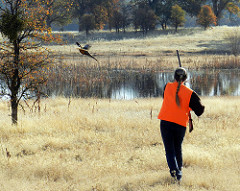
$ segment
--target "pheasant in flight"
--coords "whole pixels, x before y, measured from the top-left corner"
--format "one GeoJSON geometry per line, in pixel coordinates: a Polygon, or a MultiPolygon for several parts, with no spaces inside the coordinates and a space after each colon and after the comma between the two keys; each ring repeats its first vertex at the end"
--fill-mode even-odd
{"type": "Polygon", "coordinates": [[[98,60],[96,58],[89,54],[88,50],[91,46],[88,44],[83,47],[77,42],[75,43],[80,47],[76,49],[79,49],[80,53],[84,55],[86,55],[92,58],[98,62],[98,60]]]}

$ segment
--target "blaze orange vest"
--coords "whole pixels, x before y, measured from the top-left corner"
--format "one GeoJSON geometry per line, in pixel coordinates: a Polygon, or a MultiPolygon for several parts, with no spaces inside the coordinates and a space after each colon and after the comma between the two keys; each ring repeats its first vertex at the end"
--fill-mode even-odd
{"type": "Polygon", "coordinates": [[[178,94],[180,102],[180,106],[177,105],[176,100],[176,94],[178,83],[176,81],[172,83],[168,83],[165,88],[164,95],[164,97],[161,109],[159,113],[158,118],[159,119],[175,123],[180,125],[186,127],[189,119],[188,115],[190,110],[189,105],[191,97],[193,91],[189,88],[182,84],[181,85],[178,94]]]}

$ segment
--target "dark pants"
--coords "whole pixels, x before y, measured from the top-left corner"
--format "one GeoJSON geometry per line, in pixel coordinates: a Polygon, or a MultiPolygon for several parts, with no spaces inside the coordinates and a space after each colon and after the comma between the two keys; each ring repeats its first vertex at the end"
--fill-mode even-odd
{"type": "Polygon", "coordinates": [[[167,162],[170,170],[171,175],[174,176],[173,172],[174,173],[176,173],[177,178],[180,179],[181,179],[182,173],[181,174],[182,162],[182,143],[185,135],[186,129],[187,128],[171,122],[165,121],[161,121],[160,126],[161,133],[165,149],[167,162]]]}

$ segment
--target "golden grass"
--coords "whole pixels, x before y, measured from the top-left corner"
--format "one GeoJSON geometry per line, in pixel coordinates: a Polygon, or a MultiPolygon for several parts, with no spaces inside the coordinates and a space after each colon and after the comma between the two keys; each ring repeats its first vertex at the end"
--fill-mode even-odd
{"type": "MultiPolygon", "coordinates": [[[[25,112],[19,107],[19,123],[17,127],[11,125],[9,104],[4,101],[0,103],[0,132],[1,136],[0,169],[0,191],[29,191],[33,190],[46,191],[50,190],[105,191],[199,191],[208,190],[219,191],[240,190],[240,168],[239,109],[240,97],[214,97],[212,98],[203,98],[203,102],[206,106],[206,111],[200,119],[194,116],[195,129],[191,134],[187,133],[183,144],[184,166],[183,172],[184,176],[181,185],[175,184],[169,176],[163,147],[159,131],[159,122],[156,118],[161,105],[161,99],[114,100],[102,99],[74,99],[70,100],[63,98],[42,100],[40,114],[35,107],[31,110],[23,103],[25,112]],[[11,156],[7,157],[6,147],[11,156]]],[[[205,31],[197,29],[184,30],[176,34],[160,34],[138,39],[134,38],[114,41],[98,40],[82,41],[92,44],[91,52],[100,62],[100,66],[110,69],[119,68],[132,69],[136,68],[159,69],[171,69],[177,67],[176,49],[180,50],[182,65],[187,68],[213,67],[224,66],[233,63],[230,67],[238,67],[238,58],[220,53],[227,51],[225,35],[234,30],[234,27],[214,27],[213,29],[205,31]]],[[[48,46],[63,63],[96,67],[96,62],[79,54],[73,42],[78,41],[82,42],[78,33],[72,33],[73,41],[61,46],[48,46]]]]}
{"type": "MultiPolygon", "coordinates": [[[[239,68],[240,66],[239,56],[235,57],[231,54],[231,49],[226,39],[233,34],[239,33],[238,27],[220,26],[205,30],[198,28],[187,28],[179,29],[177,35],[170,30],[165,31],[159,30],[151,32],[145,38],[136,37],[140,34],[136,34],[129,30],[122,39],[118,40],[118,36],[115,32],[103,31],[94,32],[88,39],[85,35],[85,33],[71,32],[54,32],[61,34],[64,40],[64,43],[60,45],[48,45],[47,48],[52,51],[56,63],[62,62],[65,64],[73,64],[89,67],[96,67],[97,65],[96,61],[88,57],[81,55],[77,49],[75,42],[78,41],[83,45],[89,43],[92,47],[89,52],[98,59],[102,68],[114,69],[118,68],[139,69],[146,68],[152,70],[163,70],[176,68],[178,62],[176,54],[176,50],[180,50],[182,65],[186,68],[192,69],[201,68],[239,68]],[[115,40],[109,40],[107,38],[114,39],[113,36],[116,36],[115,40]]],[[[2,41],[1,35],[0,37],[0,41],[2,41]]]]}
{"type": "Polygon", "coordinates": [[[219,97],[207,98],[203,97],[203,103],[206,107],[206,112],[199,119],[193,115],[195,128],[191,134],[187,133],[183,145],[183,155],[184,159],[183,180],[180,186],[173,182],[169,175],[162,142],[159,130],[159,122],[157,116],[162,102],[161,98],[126,100],[88,99],[74,99],[70,100],[63,98],[41,100],[41,113],[30,111],[25,105],[25,113],[19,108],[19,123],[17,127],[10,125],[9,106],[7,102],[0,102],[0,126],[1,141],[0,164],[0,190],[4,191],[37,190],[68,191],[72,190],[85,191],[177,191],[201,191],[205,190],[218,191],[236,191],[240,189],[240,164],[239,113],[240,97],[219,97]],[[6,147],[10,154],[10,159],[6,154],[6,147]]]}
{"type": "MultiPolygon", "coordinates": [[[[141,54],[146,55],[153,55],[155,56],[162,52],[167,51],[176,51],[177,49],[181,50],[185,52],[190,51],[196,52],[197,51],[202,51],[211,45],[214,46],[216,42],[224,40],[227,34],[236,30],[236,27],[231,27],[222,26],[216,27],[208,30],[203,30],[199,28],[195,28],[183,29],[178,32],[180,33],[168,33],[159,31],[159,33],[154,35],[149,34],[146,38],[127,38],[120,40],[106,40],[102,39],[98,40],[87,40],[87,38],[83,36],[79,33],[71,33],[67,32],[63,34],[67,35],[73,38],[72,43],[75,42],[71,47],[68,41],[68,44],[60,46],[50,46],[51,50],[62,51],[65,53],[70,52],[77,52],[75,41],[79,41],[83,44],[86,43],[90,43],[92,46],[91,51],[101,54],[114,54],[137,55],[141,54]]],[[[108,34],[110,35],[114,35],[114,32],[108,34]]],[[[97,33],[92,35],[92,36],[97,35],[97,33]]],[[[226,42],[221,42],[222,45],[226,42]]]]}
{"type": "MultiPolygon", "coordinates": [[[[78,41],[82,44],[90,43],[92,47],[89,52],[99,60],[101,67],[119,68],[131,68],[135,69],[144,68],[159,70],[164,69],[175,68],[178,63],[176,54],[176,50],[179,50],[181,55],[182,65],[187,68],[208,68],[229,67],[227,68],[239,67],[239,58],[230,54],[231,50],[226,39],[231,34],[236,33],[236,27],[219,26],[206,30],[199,28],[180,29],[179,33],[175,34],[168,31],[169,33],[160,30],[155,32],[152,36],[151,34],[144,38],[127,37],[120,40],[106,40],[102,39],[96,40],[94,37],[98,35],[98,33],[92,34],[89,39],[80,33],[69,32],[61,33],[68,41],[65,45],[55,46],[57,45],[47,47],[52,50],[55,56],[59,56],[61,61],[65,63],[80,65],[92,65],[96,64],[96,61],[88,57],[81,55],[76,48],[75,42],[78,41]],[[90,40],[92,36],[94,40],[90,40]]],[[[104,32],[110,36],[116,33],[104,32]]]]}

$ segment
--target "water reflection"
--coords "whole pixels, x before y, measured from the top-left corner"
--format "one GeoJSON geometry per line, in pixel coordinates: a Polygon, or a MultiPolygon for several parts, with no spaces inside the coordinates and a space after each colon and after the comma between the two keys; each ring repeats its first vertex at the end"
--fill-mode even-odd
{"type": "MultiPolygon", "coordinates": [[[[149,97],[157,97],[162,96],[166,82],[173,81],[173,72],[164,72],[156,73],[147,71],[143,72],[125,71],[112,71],[104,75],[104,79],[92,74],[91,78],[80,75],[74,75],[70,73],[66,76],[52,76],[49,81],[45,89],[48,95],[53,96],[93,97],[119,99],[129,99],[149,97]]],[[[240,77],[239,70],[203,70],[199,71],[189,71],[189,76],[185,84],[190,87],[202,96],[210,96],[231,95],[236,96],[240,95],[240,87],[239,83],[240,77]]]]}
{"type": "Polygon", "coordinates": [[[191,72],[190,75],[190,87],[196,91],[199,94],[203,96],[214,96],[227,95],[236,96],[240,95],[240,88],[239,83],[240,77],[239,70],[218,70],[214,71],[205,71],[191,72]]]}

